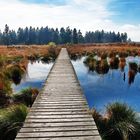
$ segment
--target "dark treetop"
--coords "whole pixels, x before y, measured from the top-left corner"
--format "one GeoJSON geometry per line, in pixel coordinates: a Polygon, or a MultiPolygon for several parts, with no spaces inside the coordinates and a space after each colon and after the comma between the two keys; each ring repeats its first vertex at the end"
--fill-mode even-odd
{"type": "Polygon", "coordinates": [[[112,32],[105,32],[104,30],[100,31],[99,30],[92,32],[94,31],[89,31],[84,34],[86,35],[83,35],[81,31],[76,29],[77,28],[71,29],[68,26],[66,29],[62,27],[60,30],[58,28],[54,29],[55,28],[49,28],[48,26],[39,28],[38,27],[36,28],[30,26],[28,29],[28,27],[24,28],[20,28],[16,31],[14,30],[10,30],[7,24],[6,23],[4,32],[1,32],[0,30],[0,44],[3,45],[23,44],[28,45],[32,44],[36,44],[40,45],[47,44],[50,42],[54,42],[56,44],[64,44],[71,43],[69,44],[88,43],[108,43],[123,42],[127,42],[128,40],[127,33],[115,33],[114,31],[112,32]]]}

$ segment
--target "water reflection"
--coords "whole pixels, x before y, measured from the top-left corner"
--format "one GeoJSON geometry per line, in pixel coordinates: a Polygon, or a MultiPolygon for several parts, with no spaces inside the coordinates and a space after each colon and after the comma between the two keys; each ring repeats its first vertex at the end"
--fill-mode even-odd
{"type": "MultiPolygon", "coordinates": [[[[139,73],[135,71],[136,67],[128,63],[136,63],[138,67],[137,68],[138,69],[140,62],[140,58],[138,57],[127,57],[126,59],[122,58],[121,60],[119,57],[119,61],[114,59],[115,63],[111,60],[111,66],[109,64],[109,70],[108,68],[105,72],[104,69],[99,69],[105,65],[101,64],[101,59],[100,61],[98,61],[99,70],[103,72],[98,72],[95,66],[94,64],[94,66],[95,70],[90,70],[90,68],[85,65],[86,56],[85,56],[76,61],[72,61],[72,65],[73,64],[77,74],[78,78],[83,89],[88,102],[90,108],[95,107],[100,110],[103,110],[104,106],[109,103],[115,101],[124,102],[128,104],[140,112],[140,107],[139,109],[140,103],[140,94],[139,96],[140,90],[140,84],[139,86],[140,80],[140,75],[139,73]],[[133,70],[134,74],[131,74],[133,70]]],[[[110,59],[107,59],[107,63],[108,62],[110,62],[110,59]]],[[[102,62],[102,63],[106,63],[106,62],[102,62]]]]}
{"type": "Polygon", "coordinates": [[[18,92],[22,89],[29,87],[31,87],[41,89],[43,87],[43,83],[44,83],[51,68],[53,64],[53,62],[49,63],[45,63],[41,61],[29,61],[27,68],[27,70],[21,81],[19,85],[12,84],[12,87],[14,92],[18,92]]]}

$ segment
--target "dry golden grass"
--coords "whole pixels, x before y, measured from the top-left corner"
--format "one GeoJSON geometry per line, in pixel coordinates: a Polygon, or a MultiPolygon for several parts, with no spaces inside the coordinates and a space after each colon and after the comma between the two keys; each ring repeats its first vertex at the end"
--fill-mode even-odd
{"type": "MultiPolygon", "coordinates": [[[[21,56],[26,57],[33,55],[43,55],[48,53],[49,46],[45,45],[16,45],[18,46],[13,47],[15,46],[10,46],[8,47],[4,46],[0,46],[0,55],[5,55],[9,57],[17,56],[21,56]]],[[[56,50],[56,52],[59,52],[60,48],[61,47],[57,47],[56,50]]]]}
{"type": "MultiPolygon", "coordinates": [[[[124,52],[129,50],[133,52],[133,51],[138,52],[139,55],[140,53],[140,45],[132,44],[121,44],[117,43],[119,44],[97,44],[75,45],[68,45],[70,46],[64,45],[60,45],[55,47],[56,52],[58,53],[62,47],[66,47],[68,49],[69,53],[73,54],[76,53],[81,54],[85,52],[92,52],[97,51],[102,53],[103,52],[111,52],[115,51],[120,52],[124,52]]],[[[5,46],[0,46],[0,55],[4,55],[9,57],[18,56],[23,56],[25,58],[29,56],[39,55],[41,56],[47,54],[49,49],[49,46],[45,45],[18,45],[14,47],[12,46],[7,47],[5,46]]]]}
{"type": "Polygon", "coordinates": [[[137,51],[139,55],[140,53],[140,45],[132,44],[101,44],[103,45],[99,44],[95,44],[93,45],[76,45],[69,47],[67,47],[67,48],[69,52],[69,53],[73,54],[77,53],[80,54],[86,52],[88,53],[96,51],[99,52],[109,52],[107,53],[116,51],[118,52],[122,52],[129,51],[127,50],[134,52],[132,51],[137,51]]]}

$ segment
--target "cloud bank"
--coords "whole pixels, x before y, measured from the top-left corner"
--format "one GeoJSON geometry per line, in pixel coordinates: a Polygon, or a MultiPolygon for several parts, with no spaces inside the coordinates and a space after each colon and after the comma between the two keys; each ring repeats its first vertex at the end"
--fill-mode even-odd
{"type": "Polygon", "coordinates": [[[11,29],[16,29],[19,27],[33,26],[36,27],[47,26],[55,28],[57,27],[59,28],[63,26],[64,27],[70,26],[72,28],[76,27],[76,28],[80,29],[83,33],[86,31],[91,30],[95,31],[96,30],[100,30],[104,29],[106,31],[115,30],[113,31],[127,32],[129,37],[133,40],[136,41],[140,41],[140,24],[138,25],[125,24],[121,24],[113,22],[112,17],[116,15],[117,14],[113,11],[108,10],[108,4],[109,4],[111,0],[73,0],[69,1],[65,0],[64,3],[61,0],[61,4],[50,3],[46,1],[43,3],[32,3],[24,2],[21,0],[1,0],[0,3],[1,6],[0,11],[0,29],[3,29],[5,24],[9,25],[11,29]]]}

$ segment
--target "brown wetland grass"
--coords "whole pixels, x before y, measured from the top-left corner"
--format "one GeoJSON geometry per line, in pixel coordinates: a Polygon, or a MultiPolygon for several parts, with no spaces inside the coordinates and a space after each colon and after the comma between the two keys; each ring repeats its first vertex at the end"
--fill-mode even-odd
{"type": "MultiPolygon", "coordinates": [[[[20,93],[13,95],[12,92],[11,85],[12,83],[19,84],[23,76],[27,69],[27,65],[29,60],[33,61],[40,60],[46,63],[50,61],[54,61],[59,53],[59,52],[62,47],[66,47],[72,59],[75,60],[80,59],[84,55],[88,57],[83,63],[88,67],[90,71],[95,71],[99,74],[106,74],[110,69],[116,69],[120,68],[122,72],[126,64],[125,58],[128,56],[140,56],[140,46],[133,44],[88,44],[86,45],[63,45],[55,46],[41,45],[43,46],[37,45],[32,45],[28,46],[24,45],[11,46],[5,47],[7,46],[0,46],[0,70],[1,68],[0,75],[0,109],[0,125],[0,139],[9,140],[9,136],[11,136],[11,140],[15,138],[16,134],[22,125],[27,114],[28,108],[32,106],[33,103],[39,92],[37,89],[30,88],[22,90],[20,93]],[[101,59],[97,60],[95,59],[94,56],[97,56],[101,59]],[[120,58],[116,57],[118,54],[120,58]],[[106,59],[109,58],[109,61],[106,59]]],[[[139,124],[135,120],[135,116],[132,110],[124,105],[114,104],[107,107],[107,118],[105,118],[96,112],[92,113],[93,116],[101,133],[105,139],[105,140],[109,140],[115,136],[121,140],[126,140],[130,135],[130,139],[137,137],[137,125],[139,128],[139,124]],[[121,114],[123,111],[126,119],[129,119],[127,116],[128,115],[132,116],[126,125],[124,125],[125,120],[121,121],[123,116],[119,116],[120,120],[118,120],[116,115],[121,114]],[[100,128],[106,128],[106,131],[104,131],[100,128]],[[117,119],[117,124],[114,123],[115,119],[117,119]],[[129,129],[127,129],[127,126],[130,126],[129,129]]],[[[132,63],[129,66],[129,83],[133,82],[134,79],[137,72],[140,71],[140,66],[136,64],[132,63]]]]}

